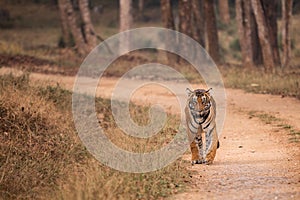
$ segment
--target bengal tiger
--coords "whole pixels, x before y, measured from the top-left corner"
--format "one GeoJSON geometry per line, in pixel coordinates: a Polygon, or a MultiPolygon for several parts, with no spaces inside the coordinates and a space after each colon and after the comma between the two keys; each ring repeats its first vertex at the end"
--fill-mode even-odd
{"type": "Polygon", "coordinates": [[[217,133],[216,128],[216,124],[215,120],[216,116],[216,104],[213,98],[209,92],[212,89],[207,90],[201,89],[197,89],[193,91],[188,88],[186,90],[188,98],[185,110],[188,137],[190,142],[190,146],[192,155],[191,164],[212,164],[215,157],[217,148],[219,148],[219,142],[217,133]],[[203,141],[205,138],[205,142],[203,141]]]}

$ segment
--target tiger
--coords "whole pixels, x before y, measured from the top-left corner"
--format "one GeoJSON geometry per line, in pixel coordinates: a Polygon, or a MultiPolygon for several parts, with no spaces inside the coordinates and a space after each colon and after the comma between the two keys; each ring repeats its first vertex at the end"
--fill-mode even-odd
{"type": "Polygon", "coordinates": [[[212,164],[214,159],[216,155],[216,152],[220,145],[217,133],[215,120],[216,116],[216,105],[215,101],[209,92],[212,88],[207,90],[201,89],[197,89],[193,91],[186,87],[186,92],[188,97],[187,102],[185,109],[187,132],[190,144],[191,154],[192,152],[191,164],[208,164],[206,165],[212,164]]]}

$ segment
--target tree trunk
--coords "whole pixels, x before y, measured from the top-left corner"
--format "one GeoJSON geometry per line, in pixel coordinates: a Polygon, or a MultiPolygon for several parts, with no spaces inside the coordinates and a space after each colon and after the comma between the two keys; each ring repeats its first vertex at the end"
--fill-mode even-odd
{"type": "Polygon", "coordinates": [[[69,47],[71,44],[71,37],[68,25],[68,21],[67,16],[65,5],[64,6],[63,1],[58,1],[59,10],[60,14],[61,27],[62,31],[62,46],[65,47],[69,47]]]}
{"type": "Polygon", "coordinates": [[[97,37],[92,23],[91,20],[88,4],[88,0],[79,0],[78,2],[81,16],[83,24],[83,28],[85,37],[85,42],[86,42],[89,49],[90,50],[92,50],[97,44],[97,37]]]}
{"type": "Polygon", "coordinates": [[[289,65],[289,61],[291,57],[291,45],[290,28],[292,16],[292,10],[293,0],[282,0],[282,41],[283,59],[283,67],[287,67],[289,65]]]}
{"type": "Polygon", "coordinates": [[[175,30],[174,19],[172,9],[171,0],[162,0],[160,1],[161,5],[161,12],[162,20],[164,27],[170,29],[175,30]]]}
{"type": "MultiPolygon", "coordinates": [[[[170,0],[160,0],[162,21],[164,26],[164,27],[170,29],[175,30],[174,18],[173,16],[172,5],[172,1],[170,0]]],[[[176,55],[166,52],[166,53],[168,64],[174,64],[174,62],[178,61],[178,57],[176,55]]],[[[170,45],[174,45],[175,42],[177,42],[176,39],[173,38],[168,36],[169,35],[165,35],[165,45],[170,46],[170,45]]]]}
{"type": "MultiPolygon", "coordinates": [[[[120,32],[122,32],[130,29],[132,25],[133,19],[131,11],[132,9],[132,0],[120,0],[120,32]]],[[[130,36],[128,32],[127,32],[123,34],[123,35],[120,42],[120,50],[123,51],[127,51],[130,47],[130,36]]]]}
{"type": "Polygon", "coordinates": [[[81,55],[85,55],[88,51],[88,49],[85,43],[81,30],[78,26],[76,22],[76,17],[72,4],[70,0],[59,0],[59,7],[61,11],[66,13],[68,24],[68,26],[73,37],[76,45],[77,52],[81,55]]]}
{"type": "Polygon", "coordinates": [[[258,31],[259,39],[262,49],[263,58],[265,69],[270,72],[273,72],[276,66],[274,56],[272,52],[272,45],[270,41],[269,33],[268,28],[268,24],[267,24],[263,8],[261,0],[251,0],[251,4],[253,8],[258,28],[258,31]]]}
{"type": "Polygon", "coordinates": [[[208,52],[209,54],[216,63],[220,63],[219,45],[218,38],[218,34],[216,20],[214,8],[214,1],[208,0],[204,0],[205,16],[205,20],[207,40],[208,43],[207,44],[208,52]]]}
{"type": "Polygon", "coordinates": [[[228,0],[220,0],[218,1],[219,3],[219,8],[220,20],[223,22],[221,23],[228,24],[230,21],[230,16],[229,9],[228,0]]]}
{"type": "Polygon", "coordinates": [[[236,19],[238,27],[239,39],[240,46],[241,48],[241,52],[243,61],[243,65],[246,67],[251,67],[256,66],[260,64],[262,64],[262,60],[261,49],[258,39],[257,27],[253,13],[251,5],[251,2],[247,0],[236,0],[236,19]]]}
{"type": "Polygon", "coordinates": [[[251,41],[251,35],[250,38],[247,36],[247,34],[250,28],[250,22],[248,18],[247,20],[247,15],[245,7],[245,2],[242,0],[236,0],[236,21],[238,26],[239,42],[241,48],[241,52],[243,61],[243,65],[246,67],[252,67],[253,65],[251,46],[250,47],[251,41]]]}
{"type": "Polygon", "coordinates": [[[140,11],[138,12],[142,14],[144,10],[144,0],[139,0],[138,5],[138,9],[140,11]]]}
{"type": "Polygon", "coordinates": [[[192,0],[191,3],[192,5],[193,21],[194,26],[192,28],[193,32],[192,34],[194,39],[199,42],[200,45],[204,48],[205,48],[205,22],[203,9],[202,4],[202,0],[192,0]]]}
{"type": "Polygon", "coordinates": [[[251,29],[249,34],[248,32],[247,35],[252,35],[251,40],[251,44],[253,48],[253,61],[255,65],[255,66],[262,65],[263,63],[263,57],[261,45],[259,40],[258,31],[258,27],[253,10],[251,3],[251,1],[247,1],[248,5],[249,5],[249,9],[251,10],[249,18],[251,19],[250,22],[251,29]]]}
{"type": "Polygon", "coordinates": [[[180,32],[185,34],[189,36],[192,36],[191,25],[191,2],[188,0],[179,0],[179,6],[178,4],[179,14],[179,30],[180,32]]]}
{"type": "Polygon", "coordinates": [[[261,0],[261,4],[262,4],[265,17],[269,34],[270,42],[272,47],[272,51],[274,60],[276,66],[280,66],[281,64],[279,50],[278,43],[277,16],[278,1],[276,0],[261,0]]]}
{"type": "MultiPolygon", "coordinates": [[[[192,16],[191,9],[191,1],[189,0],[179,0],[178,4],[179,20],[179,32],[180,32],[187,35],[188,36],[192,37],[191,20],[192,16]]],[[[179,44],[183,45],[179,48],[183,48],[180,50],[188,54],[190,46],[191,45],[184,43],[184,44],[180,41],[180,37],[179,40],[179,44]]],[[[184,62],[184,60],[182,58],[178,61],[183,62],[184,62]]]]}
{"type": "Polygon", "coordinates": [[[138,19],[142,21],[144,20],[144,0],[138,0],[138,19]]]}

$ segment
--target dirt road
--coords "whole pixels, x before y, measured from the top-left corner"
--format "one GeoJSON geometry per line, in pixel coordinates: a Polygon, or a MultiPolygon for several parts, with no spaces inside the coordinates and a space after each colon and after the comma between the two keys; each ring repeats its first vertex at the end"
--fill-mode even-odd
{"type": "MultiPolygon", "coordinates": [[[[279,124],[267,124],[261,121],[261,118],[251,117],[248,113],[251,111],[257,111],[280,118],[280,123],[284,123],[292,126],[294,130],[300,131],[300,101],[292,98],[282,98],[279,96],[252,94],[246,93],[240,90],[227,89],[227,111],[225,125],[220,138],[221,147],[218,151],[214,164],[209,166],[203,165],[199,165],[191,166],[190,169],[196,172],[193,178],[193,182],[185,192],[172,197],[170,199],[242,199],[300,199],[300,143],[290,142],[288,138],[295,137],[288,134],[289,131],[277,126],[279,124]]],[[[157,86],[149,86],[135,92],[133,96],[133,101],[139,104],[160,103],[172,112],[177,113],[176,108],[176,98],[164,88],[157,86]]],[[[32,80],[43,80],[54,84],[58,83],[62,86],[68,89],[72,89],[74,81],[74,77],[66,77],[54,75],[35,74],[31,74],[32,80]]],[[[115,84],[119,80],[112,78],[102,78],[100,86],[97,91],[97,94],[103,97],[110,97],[115,84]]],[[[11,69],[1,68],[0,73],[8,73],[11,69]]],[[[125,91],[126,86],[137,80],[129,80],[123,86],[125,91]]],[[[183,158],[189,160],[189,155],[184,155],[183,158]]]]}

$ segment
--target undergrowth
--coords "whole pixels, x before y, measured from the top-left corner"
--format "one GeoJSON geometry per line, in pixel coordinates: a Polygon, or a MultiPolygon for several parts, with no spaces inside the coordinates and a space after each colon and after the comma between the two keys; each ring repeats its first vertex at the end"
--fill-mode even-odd
{"type": "Polygon", "coordinates": [[[0,77],[0,153],[0,195],[6,199],[26,198],[36,198],[40,195],[44,195],[51,190],[58,189],[57,184],[57,180],[66,173],[65,167],[75,162],[81,162],[78,156],[84,152],[84,150],[75,139],[75,135],[72,129],[70,128],[71,124],[57,109],[42,97],[38,95],[36,90],[30,87],[28,75],[24,75],[19,77],[14,77],[11,75],[5,75],[0,77]]]}
{"type": "MultiPolygon", "coordinates": [[[[29,81],[29,74],[16,77],[9,75],[0,76],[0,187],[0,196],[6,199],[36,199],[41,198],[54,199],[156,199],[183,191],[186,184],[191,182],[191,173],[186,168],[190,164],[186,161],[178,160],[166,167],[155,172],[136,174],[121,172],[110,168],[100,163],[91,156],[82,144],[76,134],[71,114],[72,93],[63,89],[58,85],[43,87],[37,85],[32,86],[29,81]]],[[[169,115],[166,126],[152,139],[136,139],[124,134],[117,127],[112,118],[109,100],[96,98],[96,107],[98,119],[111,141],[121,148],[137,152],[145,152],[160,148],[176,134],[177,118],[169,115]]],[[[131,105],[130,111],[134,121],[139,124],[148,124],[148,108],[131,105]]]]}

